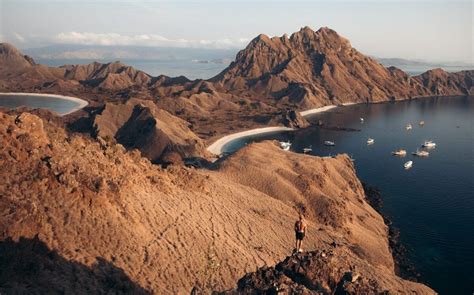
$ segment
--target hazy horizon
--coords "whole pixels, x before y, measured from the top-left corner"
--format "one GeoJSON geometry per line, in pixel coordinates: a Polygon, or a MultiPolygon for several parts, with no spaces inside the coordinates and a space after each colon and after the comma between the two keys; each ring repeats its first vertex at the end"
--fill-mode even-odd
{"type": "Polygon", "coordinates": [[[244,48],[250,40],[261,33],[271,36],[290,34],[307,25],[316,30],[324,26],[335,30],[342,36],[350,40],[354,47],[365,54],[382,58],[399,58],[437,62],[452,62],[473,63],[472,29],[473,6],[471,1],[332,1],[295,1],[222,1],[217,0],[195,1],[111,1],[83,2],[68,0],[39,1],[35,0],[0,0],[0,40],[11,43],[21,49],[34,48],[54,45],[139,46],[155,48],[194,48],[235,50],[244,48]]]}

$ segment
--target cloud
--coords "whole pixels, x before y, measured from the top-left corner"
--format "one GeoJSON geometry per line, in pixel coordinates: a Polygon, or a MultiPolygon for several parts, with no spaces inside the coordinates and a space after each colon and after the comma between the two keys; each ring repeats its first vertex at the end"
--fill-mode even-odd
{"type": "Polygon", "coordinates": [[[60,33],[53,37],[53,42],[61,44],[97,45],[108,46],[142,46],[165,47],[192,48],[210,48],[221,49],[240,48],[246,45],[250,40],[246,38],[231,39],[229,38],[214,40],[199,40],[177,39],[170,39],[159,35],[153,34],[125,35],[114,33],[102,33],[80,32],[73,32],[60,33]]]}
{"type": "Polygon", "coordinates": [[[13,36],[16,40],[17,41],[21,43],[25,43],[26,41],[26,39],[21,35],[15,32],[14,31],[13,36]]]}

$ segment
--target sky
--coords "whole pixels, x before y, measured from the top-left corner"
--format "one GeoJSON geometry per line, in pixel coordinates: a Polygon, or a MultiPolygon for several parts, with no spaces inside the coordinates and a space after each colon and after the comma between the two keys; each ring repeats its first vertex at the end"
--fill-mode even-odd
{"type": "Polygon", "coordinates": [[[353,0],[339,1],[298,1],[268,0],[246,1],[204,0],[130,1],[16,0],[0,0],[0,41],[9,42],[22,49],[58,44],[142,46],[165,47],[218,48],[244,48],[251,39],[261,33],[271,36],[290,34],[307,25],[316,30],[323,26],[329,27],[350,40],[354,47],[365,54],[380,57],[394,57],[439,62],[454,62],[473,63],[473,1],[442,0],[430,1],[425,0],[411,1],[357,1],[353,0]]]}

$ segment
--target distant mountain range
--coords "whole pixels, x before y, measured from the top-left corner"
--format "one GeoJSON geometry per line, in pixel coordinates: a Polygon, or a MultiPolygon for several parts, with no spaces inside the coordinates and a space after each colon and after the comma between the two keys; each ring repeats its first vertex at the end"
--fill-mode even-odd
{"type": "Polygon", "coordinates": [[[178,60],[220,62],[233,59],[238,50],[236,49],[216,49],[194,48],[175,48],[153,47],[125,46],[93,46],[71,45],[54,45],[46,47],[26,49],[21,50],[26,54],[36,59],[67,60],[65,59],[76,60],[171,60],[178,60]]]}
{"type": "MultiPolygon", "coordinates": [[[[97,46],[75,45],[54,45],[50,46],[37,48],[32,48],[21,50],[26,54],[36,59],[43,60],[94,60],[98,61],[129,60],[158,60],[162,61],[185,60],[195,63],[205,63],[228,64],[234,59],[238,51],[237,49],[216,49],[194,48],[174,48],[154,47],[132,46],[97,46]]],[[[474,64],[459,62],[438,62],[419,60],[415,60],[400,58],[386,58],[371,56],[383,65],[387,67],[394,66],[402,69],[407,68],[443,68],[448,70],[452,68],[467,69],[474,69],[474,64]]]]}

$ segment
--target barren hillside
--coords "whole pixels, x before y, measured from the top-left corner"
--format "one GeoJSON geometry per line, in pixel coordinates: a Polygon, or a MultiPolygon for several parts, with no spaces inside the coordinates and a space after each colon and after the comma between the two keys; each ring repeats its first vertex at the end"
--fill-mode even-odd
{"type": "Polygon", "coordinates": [[[152,164],[137,151],[127,152],[121,145],[96,141],[80,134],[69,134],[63,129],[28,113],[13,116],[2,113],[0,119],[0,248],[8,251],[0,251],[0,291],[5,294],[19,289],[28,292],[66,292],[86,283],[94,292],[120,292],[189,293],[195,284],[207,289],[221,290],[233,288],[239,278],[261,266],[274,264],[291,253],[293,245],[293,223],[297,215],[297,208],[305,208],[309,221],[309,234],[304,246],[307,250],[324,249],[335,242],[344,254],[339,267],[344,269],[355,260],[361,265],[360,273],[375,273],[380,285],[395,292],[415,290],[421,293],[431,292],[427,287],[399,279],[393,272],[393,262],[387,244],[387,231],[382,219],[366,202],[352,165],[347,156],[323,159],[284,152],[271,142],[250,145],[232,157],[220,168],[214,171],[171,166],[167,170],[152,164]],[[242,169],[243,160],[253,169],[242,169]],[[30,273],[24,267],[25,263],[36,272],[30,273]],[[267,170],[255,169],[264,164],[267,170]]]}

